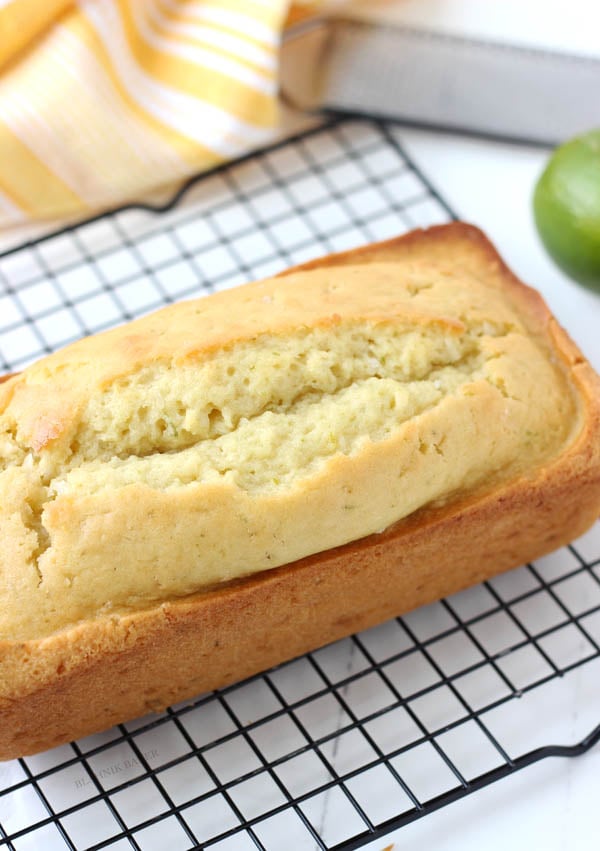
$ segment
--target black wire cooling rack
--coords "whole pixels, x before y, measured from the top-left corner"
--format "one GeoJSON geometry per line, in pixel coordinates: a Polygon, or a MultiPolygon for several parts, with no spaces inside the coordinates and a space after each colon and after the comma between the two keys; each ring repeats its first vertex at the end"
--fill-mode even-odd
{"type": "MultiPolygon", "coordinates": [[[[582,754],[600,738],[597,713],[600,684],[600,523],[571,546],[472,589],[322,649],[245,682],[40,755],[0,765],[0,848],[22,850],[207,848],[228,851],[296,849],[354,849],[546,756],[582,754]]],[[[402,150],[393,124],[342,119],[192,181],[163,208],[128,207],[5,253],[0,260],[0,370],[10,372],[82,335],[95,332],[175,300],[265,276],[306,259],[452,218],[452,211],[402,150]]]]}

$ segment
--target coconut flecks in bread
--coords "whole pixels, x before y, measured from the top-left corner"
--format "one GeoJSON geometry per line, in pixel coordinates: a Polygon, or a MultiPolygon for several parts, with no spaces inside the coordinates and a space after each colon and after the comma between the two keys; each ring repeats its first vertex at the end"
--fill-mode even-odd
{"type": "Polygon", "coordinates": [[[421,507],[503,473],[524,474],[561,448],[578,425],[576,406],[561,369],[527,327],[506,294],[470,272],[406,261],[310,271],[248,286],[195,302],[180,304],[106,334],[84,340],[48,358],[0,388],[0,598],[15,602],[0,611],[0,638],[24,639],[46,635],[84,618],[141,607],[279,565],[378,532],[421,507]]]}

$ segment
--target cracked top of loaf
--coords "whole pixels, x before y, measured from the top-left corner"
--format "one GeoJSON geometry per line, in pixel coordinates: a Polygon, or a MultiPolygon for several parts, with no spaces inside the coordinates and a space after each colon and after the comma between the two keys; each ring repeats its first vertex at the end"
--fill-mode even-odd
{"type": "Polygon", "coordinates": [[[514,280],[476,241],[466,239],[464,250],[435,240],[427,252],[404,241],[401,252],[391,244],[339,264],[316,266],[193,301],[177,304],[117,329],[78,342],[28,368],[0,386],[0,639],[24,640],[48,635],[81,620],[143,608],[289,562],[381,531],[423,507],[507,477],[525,476],[561,451],[581,426],[578,401],[564,364],[551,347],[544,327],[549,315],[538,297],[514,280]]]}

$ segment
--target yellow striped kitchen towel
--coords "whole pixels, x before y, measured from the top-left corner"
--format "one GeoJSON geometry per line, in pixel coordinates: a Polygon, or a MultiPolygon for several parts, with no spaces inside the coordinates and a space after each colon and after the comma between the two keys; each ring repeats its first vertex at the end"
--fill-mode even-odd
{"type": "Polygon", "coordinates": [[[277,97],[278,50],[286,20],[294,20],[326,3],[291,3],[281,0],[88,0],[0,0],[0,229],[36,220],[78,216],[110,207],[234,157],[271,139],[278,120],[277,97]]]}

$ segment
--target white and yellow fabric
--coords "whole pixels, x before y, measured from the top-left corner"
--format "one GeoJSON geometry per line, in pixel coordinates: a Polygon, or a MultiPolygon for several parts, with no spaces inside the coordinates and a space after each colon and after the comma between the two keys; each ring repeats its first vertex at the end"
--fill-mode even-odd
{"type": "Polygon", "coordinates": [[[0,229],[21,225],[28,222],[77,216],[110,207],[234,157],[269,140],[278,124],[278,53],[285,24],[331,3],[290,3],[285,0],[69,0],[0,0],[0,229]]]}

